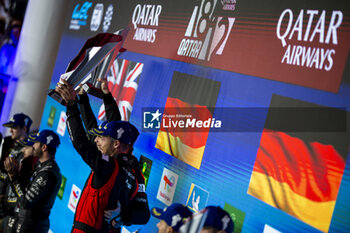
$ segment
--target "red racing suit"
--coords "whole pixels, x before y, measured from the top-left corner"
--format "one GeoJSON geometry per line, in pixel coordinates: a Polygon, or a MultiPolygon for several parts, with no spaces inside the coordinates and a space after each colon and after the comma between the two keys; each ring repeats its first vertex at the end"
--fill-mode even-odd
{"type": "Polygon", "coordinates": [[[102,233],[109,232],[109,223],[104,220],[104,210],[112,210],[116,208],[119,200],[121,206],[121,212],[125,211],[125,209],[133,193],[137,192],[135,177],[131,177],[128,168],[120,164],[119,159],[122,155],[116,155],[112,158],[101,154],[95,143],[88,139],[84,128],[81,121],[80,114],[77,104],[67,106],[67,128],[74,147],[87,165],[89,165],[92,170],[84,188],[77,207],[72,232],[77,233],[83,232],[90,233],[102,233]]]}

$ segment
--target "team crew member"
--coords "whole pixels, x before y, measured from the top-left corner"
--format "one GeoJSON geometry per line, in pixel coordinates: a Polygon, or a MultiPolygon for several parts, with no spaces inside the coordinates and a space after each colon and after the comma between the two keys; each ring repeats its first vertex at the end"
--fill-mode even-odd
{"type": "Polygon", "coordinates": [[[109,222],[103,220],[105,210],[114,210],[119,216],[118,203],[119,200],[122,213],[136,189],[135,184],[135,180],[132,179],[130,171],[124,171],[122,166],[119,166],[117,159],[121,155],[126,153],[129,149],[131,142],[130,130],[125,122],[115,121],[109,123],[105,122],[98,128],[93,129],[89,132],[96,136],[95,140],[95,144],[87,138],[86,133],[82,124],[74,90],[67,82],[63,81],[64,85],[58,84],[56,90],[67,104],[67,124],[69,133],[74,147],[86,163],[90,166],[92,170],[86,183],[81,196],[76,210],[72,232],[76,233],[81,232],[109,232],[109,222]]]}
{"type": "Polygon", "coordinates": [[[11,128],[10,129],[11,136],[10,136],[3,138],[3,140],[1,144],[1,151],[0,170],[1,172],[5,172],[4,166],[3,164],[6,158],[11,154],[11,156],[16,158],[21,154],[21,150],[23,147],[23,145],[19,143],[21,139],[22,140],[26,140],[27,139],[30,128],[32,121],[30,117],[22,113],[18,113],[13,116],[9,121],[3,124],[4,128],[5,127],[11,128]]]}
{"type": "MultiPolygon", "coordinates": [[[[132,155],[133,146],[139,134],[137,128],[131,124],[129,124],[131,132],[131,142],[130,149],[127,154],[123,156],[123,161],[128,161],[129,164],[134,172],[138,185],[138,191],[134,198],[130,202],[128,207],[123,211],[120,217],[112,221],[112,225],[117,229],[119,229],[121,225],[143,224],[147,223],[150,217],[150,210],[149,210],[147,194],[145,192],[145,180],[140,168],[139,163],[136,157],[132,155]]],[[[115,121],[121,121],[121,116],[117,104],[113,97],[109,91],[107,81],[106,79],[100,79],[101,85],[102,96],[106,114],[107,120],[108,122],[115,121]]],[[[88,95],[81,89],[78,94],[79,99],[78,100],[79,106],[84,124],[86,129],[91,129],[97,127],[97,122],[90,105],[88,95]]]]}
{"type": "Polygon", "coordinates": [[[188,207],[184,205],[177,203],[175,203],[170,206],[163,209],[157,208],[152,208],[152,215],[157,218],[161,220],[160,221],[157,225],[158,231],[158,233],[177,233],[182,225],[186,220],[192,216],[192,213],[188,207]]]}
{"type": "MultiPolygon", "coordinates": [[[[21,140],[26,140],[32,121],[29,116],[22,113],[18,113],[13,116],[9,121],[3,124],[4,127],[10,128],[11,136],[5,137],[2,144],[0,164],[0,192],[2,196],[1,200],[0,209],[0,213],[1,217],[5,217],[3,221],[5,222],[5,232],[12,232],[14,229],[14,225],[16,221],[18,209],[16,209],[17,201],[17,195],[13,191],[9,184],[9,180],[8,175],[4,168],[4,162],[6,158],[10,156],[14,158],[20,163],[23,158],[22,147],[23,149],[23,144],[20,144],[21,140]]],[[[32,165],[28,166],[22,166],[21,173],[24,177],[29,177],[32,173],[32,165]]]]}
{"type": "MultiPolygon", "coordinates": [[[[22,184],[24,188],[30,183],[30,179],[33,174],[35,167],[34,167],[38,159],[38,158],[33,156],[34,151],[33,146],[34,142],[29,141],[30,135],[26,141],[21,140],[19,143],[23,146],[21,153],[21,159],[19,160],[19,164],[18,179],[22,184]]],[[[10,184],[10,179],[8,178],[6,191],[7,195],[5,197],[5,207],[8,214],[7,222],[6,220],[5,225],[4,233],[9,233],[16,232],[16,226],[18,219],[19,206],[17,202],[18,197],[13,190],[10,184]]]]}
{"type": "MultiPolygon", "coordinates": [[[[145,179],[141,171],[140,167],[139,162],[136,157],[132,155],[133,148],[131,148],[125,157],[125,158],[133,169],[138,185],[138,189],[137,193],[134,198],[130,202],[128,207],[121,217],[121,223],[124,225],[130,225],[135,224],[139,225],[146,224],[150,218],[150,214],[147,195],[145,191],[145,179]]],[[[131,140],[133,146],[139,134],[139,133],[135,126],[129,123],[129,125],[131,132],[131,140]]],[[[117,221],[112,221],[112,226],[118,226],[117,221]]]]}
{"type": "Polygon", "coordinates": [[[49,216],[61,183],[61,177],[60,170],[55,160],[56,149],[60,143],[58,135],[51,130],[43,130],[29,139],[33,142],[33,155],[38,158],[39,162],[33,174],[27,187],[25,188],[22,181],[19,176],[19,164],[17,160],[9,157],[5,161],[5,168],[9,175],[12,187],[18,198],[19,211],[18,216],[18,221],[16,225],[16,233],[47,233],[49,229],[49,216]]]}

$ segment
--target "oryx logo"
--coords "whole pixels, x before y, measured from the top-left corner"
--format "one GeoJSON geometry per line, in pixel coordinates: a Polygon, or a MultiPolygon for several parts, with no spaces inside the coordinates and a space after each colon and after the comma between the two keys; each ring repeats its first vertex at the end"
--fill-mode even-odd
{"type": "Polygon", "coordinates": [[[143,114],[143,127],[146,129],[159,129],[161,124],[160,121],[161,123],[160,116],[162,115],[161,111],[160,113],[158,108],[155,112],[147,111],[146,110],[143,114]]]}
{"type": "Polygon", "coordinates": [[[177,225],[181,220],[182,222],[182,216],[181,218],[180,214],[178,214],[172,217],[172,221],[171,226],[173,227],[177,225]]]}
{"type": "Polygon", "coordinates": [[[50,144],[50,143],[53,139],[52,135],[51,135],[47,137],[46,140],[47,144],[46,142],[47,145],[50,144]]]}
{"type": "Polygon", "coordinates": [[[123,128],[119,128],[117,131],[118,136],[117,136],[118,138],[119,140],[124,132],[124,129],[123,128]]]}

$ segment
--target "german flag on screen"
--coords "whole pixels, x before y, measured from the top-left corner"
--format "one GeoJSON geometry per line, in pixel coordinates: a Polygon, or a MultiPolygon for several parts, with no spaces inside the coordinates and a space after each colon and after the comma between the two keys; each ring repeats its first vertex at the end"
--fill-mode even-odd
{"type": "MultiPolygon", "coordinates": [[[[183,119],[193,119],[205,121],[212,117],[213,113],[213,107],[215,107],[220,87],[220,83],[216,81],[203,78],[178,72],[174,72],[174,73],[164,111],[162,121],[166,123],[166,125],[170,126],[170,121],[175,121],[183,119]],[[175,116],[173,117],[166,117],[168,116],[175,116]]],[[[208,135],[209,131],[209,128],[187,129],[182,129],[178,127],[165,127],[161,124],[155,147],[198,169],[200,168],[201,163],[208,135]]]]}
{"type": "MultiPolygon", "coordinates": [[[[313,131],[315,132],[282,132],[278,129],[284,120],[280,119],[278,128],[273,122],[277,121],[278,116],[276,110],[274,114],[268,113],[264,131],[262,133],[261,140],[247,193],[289,214],[314,227],[324,232],[328,232],[342,177],[344,171],[349,140],[347,132],[336,132],[328,133],[313,131]]],[[[281,106],[285,107],[298,105],[314,107],[314,105],[284,97],[274,95],[270,106],[281,106]]],[[[294,124],[293,119],[288,119],[284,122],[294,124]]],[[[302,119],[308,119],[312,120],[313,117],[306,116],[302,119]]]]}

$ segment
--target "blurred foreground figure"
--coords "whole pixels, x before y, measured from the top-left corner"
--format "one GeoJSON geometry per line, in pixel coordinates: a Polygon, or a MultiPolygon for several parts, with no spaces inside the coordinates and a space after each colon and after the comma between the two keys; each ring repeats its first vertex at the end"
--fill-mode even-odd
{"type": "Polygon", "coordinates": [[[17,195],[13,191],[11,187],[9,177],[7,173],[4,168],[4,161],[9,157],[16,159],[19,164],[24,163],[20,172],[20,176],[24,178],[23,179],[24,186],[28,183],[33,170],[33,164],[26,163],[30,160],[25,160],[22,150],[24,146],[21,142],[27,139],[30,128],[32,121],[28,115],[22,113],[18,113],[13,116],[9,121],[3,124],[4,127],[10,128],[11,135],[4,138],[1,144],[0,161],[0,192],[1,196],[0,201],[0,216],[3,220],[5,227],[6,232],[11,232],[10,228],[14,230],[15,223],[17,222],[18,209],[16,208],[17,204],[17,195]]]}
{"type": "Polygon", "coordinates": [[[175,203],[170,206],[166,208],[162,209],[158,208],[152,208],[152,215],[157,218],[161,220],[160,221],[157,225],[158,231],[158,233],[177,233],[182,224],[186,221],[185,220],[191,217],[192,213],[188,207],[182,204],[176,203],[175,203]]]}
{"type": "MultiPolygon", "coordinates": [[[[15,226],[16,233],[47,233],[50,225],[49,220],[50,212],[56,198],[61,182],[61,177],[60,170],[55,160],[56,149],[60,143],[58,135],[51,130],[42,130],[37,134],[28,138],[33,145],[33,156],[38,158],[39,162],[35,169],[33,174],[30,179],[29,183],[26,188],[25,185],[19,174],[20,168],[20,164],[15,158],[9,157],[5,160],[5,167],[11,181],[11,186],[18,198],[18,204],[19,208],[17,224],[15,226]]],[[[24,149],[24,153],[31,153],[27,152],[24,149]]]]}
{"type": "Polygon", "coordinates": [[[193,214],[190,220],[187,221],[180,229],[180,233],[233,233],[234,228],[234,224],[229,214],[219,206],[208,206],[202,210],[197,213],[193,214]]]}

